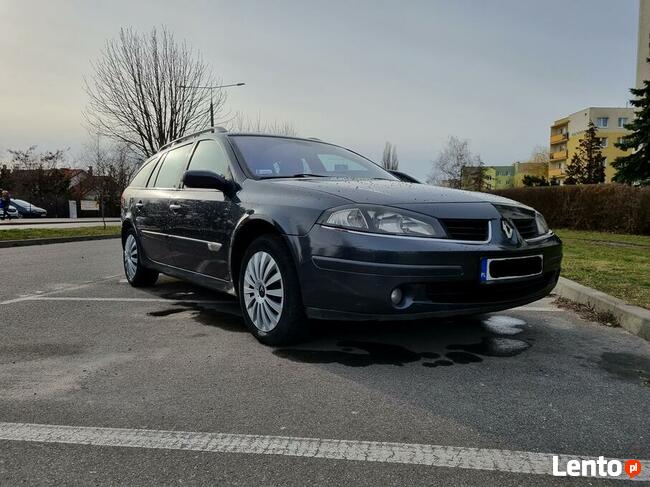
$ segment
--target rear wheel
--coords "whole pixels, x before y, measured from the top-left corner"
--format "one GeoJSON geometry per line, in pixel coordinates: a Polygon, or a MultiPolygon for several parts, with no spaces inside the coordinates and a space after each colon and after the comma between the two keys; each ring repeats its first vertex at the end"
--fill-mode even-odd
{"type": "Polygon", "coordinates": [[[264,235],[253,242],[245,253],[239,275],[238,293],[245,323],[253,335],[261,342],[268,345],[280,345],[296,341],[307,332],[307,323],[301,298],[298,278],[289,250],[279,236],[264,235]]]}
{"type": "Polygon", "coordinates": [[[131,227],[127,232],[123,242],[123,261],[126,278],[133,287],[144,287],[154,285],[158,279],[159,273],[151,269],[144,267],[141,261],[141,247],[134,230],[131,227]]]}

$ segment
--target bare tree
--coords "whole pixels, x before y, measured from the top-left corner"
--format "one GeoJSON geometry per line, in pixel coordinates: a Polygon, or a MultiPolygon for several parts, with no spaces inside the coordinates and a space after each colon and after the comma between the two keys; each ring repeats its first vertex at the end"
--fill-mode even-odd
{"type": "MultiPolygon", "coordinates": [[[[189,132],[207,126],[209,118],[210,90],[184,89],[180,86],[202,86],[214,84],[215,80],[210,70],[199,54],[182,42],[177,42],[172,34],[164,27],[159,30],[155,28],[148,34],[140,34],[129,29],[121,29],[118,38],[107,42],[99,60],[92,64],[94,74],[83,82],[90,101],[84,114],[91,131],[125,144],[145,158],[157,152],[161,146],[189,132]]],[[[221,90],[214,90],[214,109],[216,115],[222,111],[227,95],[221,90]]]]}
{"type": "Polygon", "coordinates": [[[275,120],[271,121],[263,121],[260,113],[253,119],[238,111],[227,124],[231,131],[242,132],[248,132],[264,134],[279,135],[294,137],[298,135],[297,131],[290,122],[283,122],[275,120]]]}
{"type": "Polygon", "coordinates": [[[548,164],[550,160],[550,149],[544,146],[538,145],[533,148],[531,155],[530,162],[537,163],[543,163],[548,164]]]}
{"type": "Polygon", "coordinates": [[[399,162],[397,155],[396,147],[387,141],[385,145],[384,151],[382,156],[381,165],[387,170],[391,171],[398,170],[399,162]]]}
{"type": "Polygon", "coordinates": [[[96,191],[100,214],[105,228],[106,225],[105,218],[107,209],[115,213],[119,207],[121,194],[128,185],[138,167],[140,160],[125,143],[117,142],[106,144],[101,135],[93,134],[84,148],[82,156],[84,164],[89,165],[92,171],[83,183],[86,189],[96,191]]]}
{"type": "Polygon", "coordinates": [[[427,178],[427,183],[432,184],[443,184],[449,187],[460,189],[462,186],[462,170],[464,166],[470,166],[473,159],[469,146],[468,140],[464,139],[460,139],[454,136],[450,136],[445,146],[440,152],[436,160],[432,161],[432,171],[427,178]]]}

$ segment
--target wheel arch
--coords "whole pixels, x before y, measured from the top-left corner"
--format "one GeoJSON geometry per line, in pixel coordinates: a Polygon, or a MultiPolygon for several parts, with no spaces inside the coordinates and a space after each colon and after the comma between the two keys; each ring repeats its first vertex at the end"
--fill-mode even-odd
{"type": "Polygon", "coordinates": [[[234,231],[230,246],[229,265],[233,286],[236,292],[238,292],[238,283],[241,264],[246,250],[255,239],[265,234],[275,235],[281,237],[289,250],[294,266],[296,263],[296,259],[294,251],[283,230],[276,222],[269,218],[258,215],[253,216],[246,216],[239,222],[234,231]]]}
{"type": "Polygon", "coordinates": [[[129,220],[125,220],[122,222],[121,235],[121,239],[123,246],[125,241],[127,233],[130,229],[134,229],[133,223],[129,220]]]}

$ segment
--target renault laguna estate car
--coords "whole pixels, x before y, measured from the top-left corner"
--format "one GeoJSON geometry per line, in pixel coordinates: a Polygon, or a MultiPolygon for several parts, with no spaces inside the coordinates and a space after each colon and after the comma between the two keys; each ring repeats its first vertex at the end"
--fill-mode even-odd
{"type": "Polygon", "coordinates": [[[509,199],[486,194],[404,182],[361,155],[337,145],[313,139],[228,132],[220,128],[212,128],[171,142],[143,164],[122,196],[123,261],[127,279],[132,286],[153,286],[160,272],[239,297],[245,325],[264,344],[277,345],[298,339],[307,328],[308,318],[334,320],[400,320],[480,314],[520,306],[547,296],[558,280],[562,256],[561,242],[538,212],[509,199]]]}

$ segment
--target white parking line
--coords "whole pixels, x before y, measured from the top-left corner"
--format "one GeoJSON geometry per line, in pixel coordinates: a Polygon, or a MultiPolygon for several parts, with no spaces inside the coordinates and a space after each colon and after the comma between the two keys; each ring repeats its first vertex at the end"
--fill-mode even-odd
{"type": "Polygon", "coordinates": [[[81,289],[91,286],[91,285],[99,283],[119,277],[119,273],[118,275],[108,276],[100,279],[88,281],[84,283],[80,284],[76,284],[69,286],[64,286],[60,288],[48,292],[36,291],[35,294],[21,297],[0,302],[0,305],[11,304],[32,299],[35,297],[47,296],[63,292],[81,289]]]}
{"type": "MultiPolygon", "coordinates": [[[[352,461],[392,463],[530,474],[552,475],[552,454],[533,452],[418,444],[292,437],[154,430],[33,424],[27,423],[0,423],[0,440],[120,447],[264,455],[277,455],[352,461]]],[[[642,471],[634,480],[650,480],[650,460],[641,460],[642,471]]],[[[564,466],[569,459],[598,460],[592,457],[559,455],[559,464],[564,466]]],[[[623,473],[620,480],[628,480],[627,476],[623,473]]]]}

